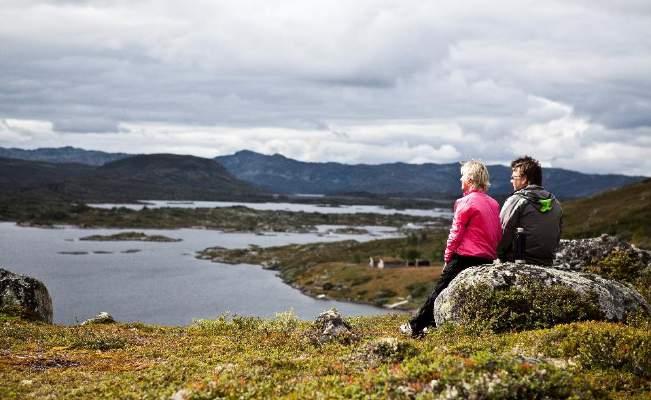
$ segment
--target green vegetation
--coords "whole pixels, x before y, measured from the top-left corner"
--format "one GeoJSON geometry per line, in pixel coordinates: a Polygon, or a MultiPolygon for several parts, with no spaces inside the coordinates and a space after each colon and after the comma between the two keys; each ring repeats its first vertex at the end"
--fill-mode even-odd
{"type": "Polygon", "coordinates": [[[441,230],[425,230],[410,234],[403,238],[373,240],[361,243],[352,240],[329,243],[297,244],[284,246],[264,248],[252,246],[247,249],[208,248],[199,253],[199,258],[211,260],[217,262],[255,264],[280,271],[280,276],[284,281],[292,284],[312,295],[324,294],[331,298],[380,305],[389,304],[407,300],[400,308],[411,309],[421,304],[429,293],[441,271],[441,261],[447,233],[441,230]],[[434,267],[376,269],[368,266],[369,258],[397,259],[404,265],[406,261],[401,255],[409,252],[411,248],[420,254],[432,254],[434,267]]]}
{"type": "Polygon", "coordinates": [[[460,305],[458,313],[459,321],[468,326],[475,325],[497,332],[532,329],[548,328],[563,323],[575,321],[604,320],[605,318],[598,305],[598,297],[595,293],[582,295],[577,295],[576,291],[562,285],[556,285],[546,286],[538,282],[522,282],[518,287],[494,290],[489,285],[479,285],[463,288],[458,296],[465,301],[460,305]]]}
{"type": "Polygon", "coordinates": [[[388,305],[406,300],[407,302],[400,305],[398,309],[413,309],[420,305],[431,291],[441,272],[442,267],[412,267],[385,269],[381,270],[358,264],[333,262],[318,264],[300,274],[293,280],[292,284],[311,296],[325,295],[329,298],[371,304],[379,306],[388,305]]]}
{"type": "MultiPolygon", "coordinates": [[[[21,224],[42,226],[66,224],[89,228],[93,227],[148,228],[167,229],[201,227],[220,230],[250,232],[267,231],[281,231],[304,232],[315,230],[314,225],[337,225],[354,226],[365,225],[398,227],[410,223],[430,222],[431,218],[412,216],[402,214],[386,215],[366,213],[354,214],[330,214],[299,212],[254,210],[243,206],[237,206],[225,208],[167,208],[132,210],[124,207],[108,209],[95,209],[82,204],[74,204],[56,201],[47,203],[35,200],[31,202],[10,202],[0,201],[0,221],[16,221],[21,224]]],[[[441,225],[446,223],[441,219],[441,225]]]]}
{"type": "Polygon", "coordinates": [[[642,182],[614,190],[607,191],[592,197],[570,201],[563,202],[564,220],[563,235],[567,238],[576,238],[595,237],[605,233],[615,235],[642,248],[651,249],[651,178],[642,182]]]}
{"type": "Polygon", "coordinates": [[[630,252],[622,251],[614,251],[604,258],[587,267],[587,271],[597,274],[606,278],[626,282],[632,284],[639,293],[651,304],[651,269],[644,265],[639,261],[635,261],[630,252]]]}
{"type": "Polygon", "coordinates": [[[169,398],[180,391],[189,399],[317,398],[352,399],[416,398],[537,399],[647,399],[651,394],[651,323],[647,320],[636,326],[607,323],[583,322],[524,332],[499,334],[456,326],[444,326],[419,340],[397,336],[397,326],[406,321],[406,316],[397,315],[346,319],[355,334],[348,339],[321,344],[310,339],[316,326],[310,322],[298,320],[289,313],[270,320],[242,317],[198,321],[187,327],[161,327],[136,323],[68,327],[33,323],[10,317],[0,317],[0,399],[40,398],[149,399],[169,398]]]}
{"type": "Polygon", "coordinates": [[[158,242],[177,242],[183,240],[181,239],[170,238],[162,235],[148,235],[142,232],[122,232],[117,234],[109,235],[93,235],[80,238],[79,240],[90,241],[135,241],[158,242]]]}

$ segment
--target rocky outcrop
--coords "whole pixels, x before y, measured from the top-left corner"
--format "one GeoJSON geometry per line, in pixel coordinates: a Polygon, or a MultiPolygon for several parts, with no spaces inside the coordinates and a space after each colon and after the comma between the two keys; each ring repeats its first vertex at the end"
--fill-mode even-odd
{"type": "Polygon", "coordinates": [[[548,267],[509,263],[497,263],[470,268],[459,274],[435,301],[434,315],[437,326],[445,322],[462,323],[480,323],[488,324],[492,330],[517,330],[548,327],[556,324],[584,320],[625,321],[628,316],[641,312],[650,313],[649,305],[639,293],[629,285],[601,277],[595,274],[566,271],[548,267]]]}
{"type": "Polygon", "coordinates": [[[640,249],[614,236],[604,234],[599,237],[583,239],[565,240],[560,241],[559,248],[555,257],[554,264],[554,268],[576,271],[584,271],[588,267],[596,265],[607,257],[615,252],[619,252],[627,256],[635,269],[640,270],[646,268],[651,268],[651,252],[640,249]]]}
{"type": "Polygon", "coordinates": [[[47,289],[43,283],[33,278],[27,276],[16,274],[4,269],[0,268],[0,312],[16,315],[29,319],[52,323],[53,315],[52,301],[47,289]]]}

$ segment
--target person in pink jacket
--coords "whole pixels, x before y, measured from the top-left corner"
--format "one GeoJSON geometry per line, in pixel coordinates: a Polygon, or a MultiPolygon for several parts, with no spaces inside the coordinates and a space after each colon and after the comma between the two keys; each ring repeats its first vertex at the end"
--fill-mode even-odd
{"type": "Polygon", "coordinates": [[[445,266],[434,290],[425,303],[411,320],[400,327],[401,332],[416,337],[422,336],[430,326],[435,326],[433,311],[435,299],[460,272],[472,266],[492,263],[497,257],[496,250],[502,234],[499,216],[499,204],[486,193],[490,185],[488,171],[485,165],[479,161],[471,160],[463,164],[461,168],[461,184],[463,196],[454,203],[454,217],[450,230],[444,255],[445,266]]]}

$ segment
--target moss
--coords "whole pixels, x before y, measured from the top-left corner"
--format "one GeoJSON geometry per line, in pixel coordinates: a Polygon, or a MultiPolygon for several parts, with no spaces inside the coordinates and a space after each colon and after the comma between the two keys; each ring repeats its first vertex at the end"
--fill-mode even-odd
{"type": "Polygon", "coordinates": [[[641,377],[651,378],[651,332],[648,327],[640,328],[620,326],[616,329],[610,324],[592,322],[585,324],[573,324],[559,327],[554,332],[539,343],[538,349],[547,355],[556,357],[575,358],[585,369],[613,369],[630,372],[641,377]]]}
{"type": "Polygon", "coordinates": [[[82,327],[69,327],[34,323],[10,317],[0,320],[0,397],[4,399],[40,398],[80,398],[113,399],[169,398],[181,389],[191,399],[238,398],[327,398],[337,399],[436,398],[454,395],[458,398],[496,399],[509,398],[612,398],[641,399],[651,395],[651,378],[642,371],[649,371],[649,327],[633,327],[609,323],[583,322],[546,329],[497,334],[486,331],[479,334],[466,326],[443,326],[420,340],[397,337],[397,327],[408,318],[404,315],[346,318],[359,340],[351,344],[331,342],[316,346],[305,339],[314,326],[311,322],[298,320],[292,313],[284,313],[270,319],[230,316],[198,321],[187,327],[162,327],[140,324],[122,324],[82,327]],[[125,347],[99,351],[93,348],[94,340],[106,342],[121,338],[125,347]]]}
{"type": "Polygon", "coordinates": [[[0,315],[5,314],[3,315],[16,317],[31,320],[36,322],[42,320],[42,316],[26,307],[21,306],[17,304],[12,303],[10,304],[4,304],[0,306],[0,315]]]}
{"type": "Polygon", "coordinates": [[[463,303],[458,305],[456,316],[461,324],[475,325],[488,328],[496,332],[514,331],[545,328],[568,322],[605,319],[605,315],[599,310],[597,293],[580,294],[568,287],[557,284],[547,286],[531,280],[523,280],[518,287],[511,287],[494,289],[488,285],[482,284],[461,288],[458,297],[464,299],[463,303]]]}
{"type": "Polygon", "coordinates": [[[632,282],[639,277],[643,267],[637,263],[630,251],[615,250],[602,259],[597,262],[593,265],[587,267],[587,271],[597,274],[610,279],[632,282]]]}
{"type": "MultiPolygon", "coordinates": [[[[593,399],[608,398],[604,390],[592,387],[588,381],[582,377],[578,377],[569,372],[555,367],[545,362],[530,363],[513,356],[497,355],[486,352],[478,352],[467,358],[448,357],[435,365],[436,369],[428,374],[429,382],[424,385],[412,384],[408,386],[422,392],[421,398],[468,399],[564,399],[570,398],[593,399]]],[[[407,374],[411,373],[408,365],[407,374]]]]}

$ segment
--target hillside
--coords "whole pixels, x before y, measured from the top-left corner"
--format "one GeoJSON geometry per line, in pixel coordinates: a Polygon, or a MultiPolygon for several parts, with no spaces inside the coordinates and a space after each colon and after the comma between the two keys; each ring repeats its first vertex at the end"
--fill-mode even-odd
{"type": "Polygon", "coordinates": [[[168,154],[156,154],[152,155],[140,155],[112,162],[97,168],[94,174],[79,180],[65,188],[68,193],[81,193],[84,198],[105,198],[105,193],[120,193],[119,196],[112,195],[113,198],[128,198],[172,200],[210,200],[260,193],[254,187],[235,178],[222,167],[211,160],[197,157],[168,154]]]}
{"type": "MultiPolygon", "coordinates": [[[[293,160],[278,154],[268,156],[248,151],[240,151],[233,155],[214,158],[235,176],[243,180],[277,192],[286,193],[307,193],[330,194],[350,192],[365,192],[376,194],[408,193],[420,195],[424,193],[434,196],[459,195],[459,164],[414,164],[398,163],[371,165],[350,165],[331,162],[323,163],[312,163],[293,160]]],[[[546,168],[544,174],[544,185],[561,199],[586,196],[641,180],[643,178],[618,175],[603,175],[587,174],[556,168],[546,168]]],[[[505,166],[494,165],[489,167],[492,185],[489,193],[501,198],[512,191],[510,180],[511,169],[505,166]]]]}
{"type": "Polygon", "coordinates": [[[617,189],[607,191],[591,197],[571,201],[563,202],[564,218],[563,237],[570,238],[593,237],[604,233],[615,234],[632,243],[644,248],[651,249],[651,178],[644,181],[617,189]]]}
{"type": "Polygon", "coordinates": [[[0,175],[0,183],[4,183],[5,194],[19,192],[28,186],[33,197],[41,196],[44,200],[53,197],[60,197],[77,201],[94,202],[124,202],[145,199],[176,200],[204,200],[249,199],[263,194],[261,190],[237,179],[213,160],[190,156],[164,154],[134,156],[111,162],[99,167],[92,167],[79,164],[60,164],[3,159],[4,170],[0,175]]]}
{"type": "Polygon", "coordinates": [[[83,164],[39,162],[5,158],[0,158],[0,191],[4,192],[19,191],[23,191],[29,188],[42,187],[47,187],[62,182],[67,179],[78,178],[93,172],[94,168],[83,164]]]}
{"type": "Polygon", "coordinates": [[[446,326],[429,334],[422,340],[409,339],[399,336],[396,328],[408,318],[403,315],[346,319],[355,335],[346,340],[323,344],[314,341],[317,324],[299,320],[287,313],[270,320],[234,316],[198,321],[187,327],[163,327],[134,323],[66,327],[28,322],[0,315],[0,399],[46,398],[139,399],[257,399],[265,398],[300,399],[306,398],[351,399],[469,398],[484,399],[648,399],[651,375],[650,332],[648,322],[637,327],[610,323],[584,322],[525,332],[496,334],[471,328],[446,326]]]}

